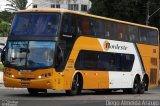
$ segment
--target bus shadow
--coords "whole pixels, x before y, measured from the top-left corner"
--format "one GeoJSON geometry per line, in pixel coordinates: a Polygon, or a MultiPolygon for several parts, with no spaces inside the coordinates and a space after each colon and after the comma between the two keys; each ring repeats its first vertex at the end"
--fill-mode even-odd
{"type": "MultiPolygon", "coordinates": [[[[39,97],[41,98],[42,97],[75,97],[73,96],[69,96],[65,94],[67,93],[61,92],[63,93],[50,92],[48,93],[40,93],[36,95],[31,95],[27,93],[21,94],[10,94],[6,96],[15,97],[37,97],[35,98],[39,97]]],[[[98,92],[94,93],[96,92],[85,92],[87,91],[83,92],[79,95],[76,95],[76,97],[79,96],[91,96],[92,95],[97,96],[95,95],[100,96],[100,95],[105,96],[113,96],[111,95],[115,96],[130,95],[134,95],[132,94],[128,94],[121,92],[114,92],[108,93],[102,92],[96,93],[98,92]]],[[[144,94],[149,95],[153,93],[151,93],[147,92],[144,94]]],[[[134,94],[137,95],[144,95],[142,94],[134,94]]]]}

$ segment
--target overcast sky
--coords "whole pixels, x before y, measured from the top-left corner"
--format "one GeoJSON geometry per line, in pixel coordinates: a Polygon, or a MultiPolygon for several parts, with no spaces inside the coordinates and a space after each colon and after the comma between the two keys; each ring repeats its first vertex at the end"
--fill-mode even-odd
{"type": "MultiPolygon", "coordinates": [[[[0,0],[0,10],[5,10],[3,9],[7,7],[5,6],[8,2],[5,0],[0,0]]],[[[32,0],[28,0],[28,3],[31,3],[32,0]]]]}

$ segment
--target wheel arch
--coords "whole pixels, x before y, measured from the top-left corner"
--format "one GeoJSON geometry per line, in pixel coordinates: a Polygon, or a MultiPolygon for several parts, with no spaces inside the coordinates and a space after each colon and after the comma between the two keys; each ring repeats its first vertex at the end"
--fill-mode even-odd
{"type": "MultiPolygon", "coordinates": [[[[73,74],[71,82],[74,82],[73,81],[73,80],[76,74],[77,75],[78,73],[78,77],[81,82],[81,88],[83,88],[83,83],[84,81],[82,73],[78,71],[74,71],[76,72],[73,74]]],[[[71,84],[70,86],[72,87],[72,83],[71,84]]]]}

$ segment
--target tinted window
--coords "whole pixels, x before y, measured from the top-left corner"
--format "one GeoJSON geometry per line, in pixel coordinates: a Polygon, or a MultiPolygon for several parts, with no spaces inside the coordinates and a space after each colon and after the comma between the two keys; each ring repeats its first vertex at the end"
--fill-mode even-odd
{"type": "Polygon", "coordinates": [[[128,29],[127,25],[119,23],[117,23],[117,32],[116,36],[118,37],[115,37],[119,40],[126,41],[128,41],[128,29]]]}
{"type": "Polygon", "coordinates": [[[139,28],[139,39],[140,43],[147,43],[147,30],[144,28],[139,28]]]}
{"type": "Polygon", "coordinates": [[[148,29],[147,32],[147,40],[149,44],[158,45],[158,32],[156,30],[148,29]]]}
{"type": "Polygon", "coordinates": [[[129,36],[129,41],[133,42],[137,42],[140,41],[136,38],[139,36],[138,33],[138,27],[129,25],[128,28],[128,36],[129,34],[128,38],[129,36]]]}
{"type": "Polygon", "coordinates": [[[88,17],[80,16],[79,16],[78,20],[77,20],[79,32],[80,35],[90,35],[90,22],[88,17]]]}
{"type": "Polygon", "coordinates": [[[76,62],[75,66],[77,70],[98,70],[115,71],[131,71],[133,65],[134,59],[134,55],[130,54],[113,53],[107,52],[88,51],[82,50],[84,51],[80,51],[80,52],[76,61],[76,62]]]}
{"type": "Polygon", "coordinates": [[[157,45],[158,43],[158,32],[155,30],[141,27],[137,26],[120,23],[112,21],[109,21],[101,19],[88,17],[79,15],[77,20],[79,34],[81,35],[94,37],[106,39],[109,39],[123,41],[131,42],[144,44],[157,45]]]}
{"type": "Polygon", "coordinates": [[[105,30],[106,28],[105,38],[118,39],[115,37],[117,29],[117,24],[114,22],[110,21],[106,21],[106,25],[104,26],[106,26],[105,30]]]}
{"type": "Polygon", "coordinates": [[[60,15],[56,13],[19,13],[15,16],[12,26],[11,35],[14,36],[20,35],[24,36],[22,35],[33,36],[57,36],[58,32],[59,25],[60,21],[60,15]]]}
{"type": "Polygon", "coordinates": [[[105,26],[105,21],[103,20],[97,20],[97,26],[96,37],[101,38],[105,38],[105,34],[106,32],[105,29],[106,31],[105,26]]]}
{"type": "Polygon", "coordinates": [[[94,19],[90,18],[89,21],[90,29],[89,33],[91,36],[95,36],[95,38],[97,34],[98,36],[98,30],[99,24],[98,24],[96,19],[94,19]]]}
{"type": "Polygon", "coordinates": [[[77,30],[76,19],[76,15],[66,14],[64,14],[63,17],[62,25],[61,30],[62,30],[61,33],[63,34],[76,35],[77,35],[78,31],[77,33],[78,28],[77,30]]]}

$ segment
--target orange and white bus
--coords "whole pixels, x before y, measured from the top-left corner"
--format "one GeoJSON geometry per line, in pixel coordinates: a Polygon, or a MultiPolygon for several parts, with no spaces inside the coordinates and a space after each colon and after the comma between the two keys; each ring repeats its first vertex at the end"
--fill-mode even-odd
{"type": "Polygon", "coordinates": [[[75,95],[86,89],[98,91],[99,90],[111,91],[120,89],[127,93],[134,93],[132,94],[143,93],[150,88],[157,87],[158,85],[159,50],[158,43],[158,29],[153,27],[133,23],[112,19],[68,10],[58,9],[32,9],[30,10],[21,10],[17,12],[14,18],[7,42],[6,46],[3,50],[2,57],[2,62],[5,66],[4,71],[4,83],[5,87],[27,88],[30,94],[36,94],[42,92],[47,92],[47,89],[60,90],[65,90],[68,95],[75,95]]]}

